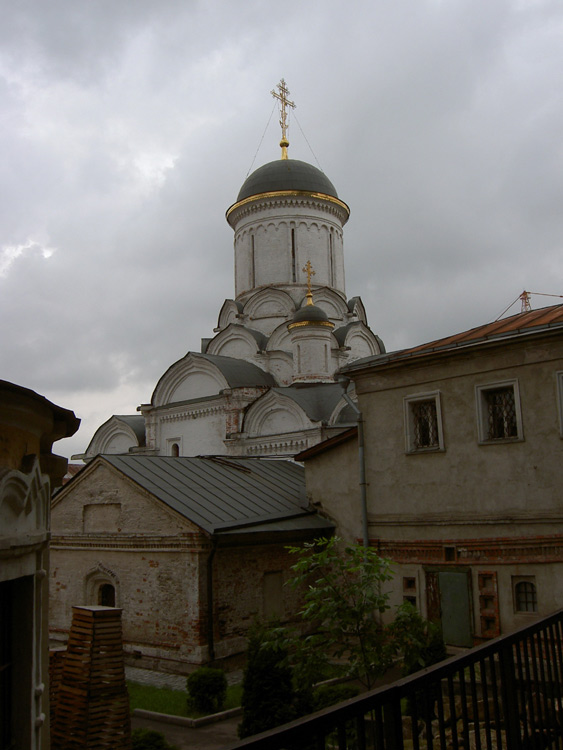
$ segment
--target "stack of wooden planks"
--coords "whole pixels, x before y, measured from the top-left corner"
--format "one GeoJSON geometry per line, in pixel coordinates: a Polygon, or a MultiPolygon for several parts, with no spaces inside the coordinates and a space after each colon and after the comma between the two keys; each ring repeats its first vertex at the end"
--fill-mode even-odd
{"type": "Polygon", "coordinates": [[[52,750],[74,750],[81,748],[96,750],[131,750],[131,733],[129,703],[125,679],[122,642],[121,609],[99,606],[75,606],[58,692],[51,735],[52,750]]]}

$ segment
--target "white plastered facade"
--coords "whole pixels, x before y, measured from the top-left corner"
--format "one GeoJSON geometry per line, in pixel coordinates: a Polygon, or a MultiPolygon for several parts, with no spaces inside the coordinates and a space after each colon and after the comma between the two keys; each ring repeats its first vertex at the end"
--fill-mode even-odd
{"type": "MultiPolygon", "coordinates": [[[[201,353],[192,352],[171,366],[158,382],[150,402],[137,408],[145,420],[144,442],[123,422],[110,421],[99,429],[86,452],[86,460],[100,452],[113,453],[133,452],[154,455],[292,455],[343,429],[348,423],[335,421],[335,414],[343,411],[343,398],[335,410],[332,400],[314,420],[303,406],[303,398],[293,398],[296,388],[314,389],[321,384],[334,383],[338,368],[356,359],[381,353],[384,345],[368,326],[364,308],[358,296],[347,301],[345,287],[343,231],[350,209],[336,197],[312,191],[288,190],[284,187],[239,200],[227,211],[227,220],[234,231],[235,297],[222,303],[213,338],[203,340],[201,353]],[[312,266],[311,288],[315,306],[324,312],[331,326],[312,325],[292,332],[288,327],[297,311],[307,305],[307,263],[312,266]],[[278,390],[266,419],[257,418],[265,402],[264,397],[273,387],[278,390]],[[285,398],[279,397],[279,389],[287,389],[285,398]]],[[[310,400],[319,401],[311,392],[310,400]]]]}

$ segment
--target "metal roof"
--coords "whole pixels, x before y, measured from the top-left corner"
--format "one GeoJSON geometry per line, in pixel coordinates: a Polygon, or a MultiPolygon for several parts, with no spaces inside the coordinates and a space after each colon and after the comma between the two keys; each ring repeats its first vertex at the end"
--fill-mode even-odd
{"type": "Polygon", "coordinates": [[[368,367],[382,365],[399,360],[431,355],[439,352],[454,351],[465,347],[491,343],[563,328],[563,305],[556,305],[518,314],[473,328],[463,332],[414,347],[358,360],[342,368],[343,372],[354,371],[368,367]]]}
{"type": "MultiPolygon", "coordinates": [[[[271,386],[275,385],[275,380],[271,374],[266,372],[256,365],[242,359],[220,355],[192,353],[193,356],[202,358],[214,364],[220,371],[231,387],[271,386]]],[[[249,332],[254,335],[253,331],[249,332]]],[[[261,342],[257,340],[260,345],[261,342]]]]}
{"type": "Polygon", "coordinates": [[[166,457],[105,455],[99,457],[174,510],[210,534],[225,533],[230,531],[256,528],[272,530],[294,527],[316,529],[330,529],[333,525],[308,508],[305,489],[304,468],[292,462],[279,460],[243,459],[215,457],[166,457]]]}
{"type": "Polygon", "coordinates": [[[299,190],[325,194],[338,198],[335,187],[325,174],[315,167],[303,161],[292,159],[283,160],[279,159],[262,166],[253,172],[244,182],[237,197],[237,202],[254,195],[270,192],[289,190],[299,190]]]}
{"type": "Polygon", "coordinates": [[[286,387],[279,387],[271,389],[281,395],[291,399],[300,406],[312,421],[328,421],[344,392],[343,387],[338,383],[321,383],[317,384],[294,385],[286,387]]]}

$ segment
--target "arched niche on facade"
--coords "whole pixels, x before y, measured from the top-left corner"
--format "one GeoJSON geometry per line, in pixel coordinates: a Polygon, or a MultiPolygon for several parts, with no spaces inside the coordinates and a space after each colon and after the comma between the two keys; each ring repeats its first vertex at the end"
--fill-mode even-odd
{"type": "Polygon", "coordinates": [[[228,383],[216,365],[203,355],[190,352],[185,357],[173,364],[161,378],[157,384],[151,400],[152,406],[162,406],[167,404],[219,394],[220,391],[228,387],[228,383]]]}
{"type": "Polygon", "coordinates": [[[120,607],[120,601],[119,580],[116,574],[110,569],[106,567],[100,562],[95,567],[90,570],[85,577],[84,582],[84,601],[87,606],[96,605],[109,606],[120,607]],[[113,601],[113,604],[107,603],[113,601]]]}
{"type": "Polygon", "coordinates": [[[244,416],[243,430],[249,437],[281,434],[295,432],[311,428],[312,424],[305,412],[291,399],[271,390],[251,405],[244,416]]]}
{"type": "Polygon", "coordinates": [[[241,325],[231,323],[222,331],[215,336],[208,345],[206,354],[226,356],[241,359],[249,359],[255,356],[258,352],[266,347],[267,339],[265,335],[258,331],[253,330],[241,325]]]}

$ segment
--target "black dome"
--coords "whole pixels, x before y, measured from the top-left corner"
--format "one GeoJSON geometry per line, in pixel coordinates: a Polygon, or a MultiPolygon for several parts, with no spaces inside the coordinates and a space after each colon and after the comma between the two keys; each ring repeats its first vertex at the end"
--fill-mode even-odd
{"type": "Polygon", "coordinates": [[[296,311],[292,319],[292,323],[304,322],[317,323],[323,323],[328,321],[328,316],[323,310],[315,305],[305,305],[296,311]]]}
{"type": "Polygon", "coordinates": [[[322,171],[307,163],[299,160],[285,159],[280,159],[264,165],[253,172],[244,182],[237,197],[237,202],[262,193],[292,190],[298,190],[324,194],[338,198],[335,187],[322,171]]]}

